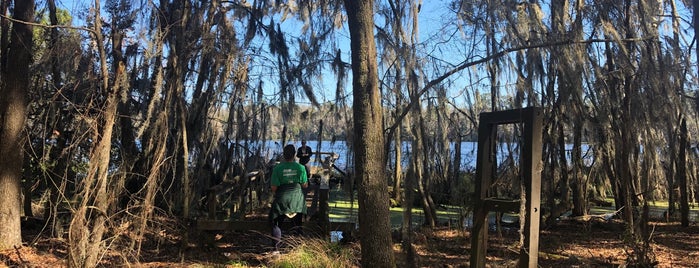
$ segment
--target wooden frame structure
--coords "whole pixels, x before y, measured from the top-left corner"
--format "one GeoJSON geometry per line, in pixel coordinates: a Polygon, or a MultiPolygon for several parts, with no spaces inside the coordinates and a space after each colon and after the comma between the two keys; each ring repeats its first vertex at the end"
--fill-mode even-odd
{"type": "Polygon", "coordinates": [[[471,246],[470,267],[485,268],[488,228],[487,218],[490,211],[502,212],[520,211],[521,202],[524,202],[525,211],[524,236],[524,243],[520,250],[519,267],[538,267],[538,255],[540,211],[542,136],[542,109],[537,107],[482,113],[481,112],[478,133],[478,146],[476,170],[475,199],[475,206],[471,236],[471,246]],[[521,148],[520,163],[521,178],[525,187],[525,195],[519,200],[505,200],[495,199],[489,196],[489,189],[492,183],[493,172],[496,159],[496,151],[497,125],[523,123],[523,137],[524,143],[521,148]]]}

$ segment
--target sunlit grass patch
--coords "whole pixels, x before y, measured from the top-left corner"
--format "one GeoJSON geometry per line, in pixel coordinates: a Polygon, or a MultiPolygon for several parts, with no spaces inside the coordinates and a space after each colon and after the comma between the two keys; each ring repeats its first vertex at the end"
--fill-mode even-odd
{"type": "Polygon", "coordinates": [[[226,265],[227,268],[250,267],[250,266],[247,262],[239,260],[231,260],[233,261],[229,261],[226,265]]]}
{"type": "MultiPolygon", "coordinates": [[[[669,205],[669,201],[667,200],[663,200],[659,201],[651,201],[650,200],[649,205],[653,207],[663,208],[667,208],[669,205]]],[[[690,211],[699,211],[699,203],[694,203],[690,202],[689,205],[690,211]]],[[[679,204],[675,205],[679,208],[679,204]]]]}
{"type": "MultiPolygon", "coordinates": [[[[331,200],[328,202],[330,210],[329,217],[332,221],[351,221],[356,220],[358,212],[359,206],[357,199],[354,200],[354,203],[344,199],[331,200]]],[[[438,221],[454,221],[458,219],[460,215],[460,208],[457,206],[447,206],[441,205],[437,212],[438,221]]],[[[402,214],[405,208],[399,207],[390,207],[390,218],[392,226],[400,226],[402,223],[402,214]]],[[[420,207],[413,207],[411,211],[413,218],[413,223],[418,225],[422,223],[424,219],[424,210],[420,207]]]]}
{"type": "Polygon", "coordinates": [[[328,202],[329,207],[332,208],[343,208],[348,209],[352,208],[357,209],[358,207],[358,203],[355,199],[353,207],[352,204],[350,201],[342,200],[332,200],[328,202]]]}
{"type": "Polygon", "coordinates": [[[300,268],[349,267],[357,267],[359,263],[355,256],[356,255],[353,248],[321,239],[309,238],[289,240],[290,250],[270,262],[268,267],[287,268],[300,268]]]}

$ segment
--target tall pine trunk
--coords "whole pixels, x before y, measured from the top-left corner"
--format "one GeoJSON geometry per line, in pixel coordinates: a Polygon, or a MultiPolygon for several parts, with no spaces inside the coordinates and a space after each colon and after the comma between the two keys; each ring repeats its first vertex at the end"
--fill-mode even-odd
{"type": "Polygon", "coordinates": [[[7,58],[8,65],[13,67],[1,70],[4,86],[0,88],[0,139],[0,205],[0,250],[11,249],[16,246],[21,246],[21,226],[20,222],[21,208],[21,173],[23,158],[21,135],[26,120],[27,106],[27,89],[29,85],[29,66],[32,60],[32,26],[21,21],[33,22],[34,14],[34,0],[15,1],[13,18],[18,21],[13,23],[13,30],[10,39],[9,53],[1,55],[7,58]]]}

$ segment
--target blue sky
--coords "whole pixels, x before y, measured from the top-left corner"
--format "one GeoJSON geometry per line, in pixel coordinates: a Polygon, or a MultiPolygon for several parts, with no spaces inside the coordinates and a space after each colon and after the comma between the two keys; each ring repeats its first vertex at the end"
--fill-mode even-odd
{"type": "MultiPolygon", "coordinates": [[[[468,56],[468,49],[479,49],[480,44],[470,36],[466,37],[459,34],[453,24],[455,19],[448,7],[450,0],[424,0],[419,19],[419,42],[427,42],[418,47],[420,55],[433,55],[444,64],[454,65],[463,62],[468,56]],[[452,28],[446,30],[439,28],[452,22],[452,28]]],[[[457,92],[464,88],[472,86],[471,81],[475,81],[473,87],[488,87],[479,81],[479,76],[484,78],[482,67],[469,70],[465,70],[454,76],[449,87],[453,98],[461,98],[457,92]]],[[[321,78],[315,79],[314,89],[320,102],[335,101],[335,78],[328,65],[321,78]]],[[[275,71],[264,66],[269,60],[258,60],[256,67],[250,75],[256,75],[265,82],[266,94],[273,103],[275,88],[278,80],[278,76],[275,71]]],[[[74,18],[74,25],[79,26],[84,25],[83,16],[87,7],[94,4],[94,1],[82,0],[57,0],[57,5],[70,11],[74,18]]],[[[341,29],[336,29],[335,37],[338,48],[342,50],[342,59],[346,62],[350,62],[349,35],[345,24],[341,29]]],[[[300,23],[294,19],[290,18],[282,22],[282,29],[288,33],[288,41],[294,37],[294,30],[300,28],[300,23]]],[[[430,80],[448,70],[446,66],[428,71],[426,80],[430,80]]],[[[262,37],[257,37],[258,49],[268,50],[267,39],[262,37]]],[[[540,1],[544,18],[548,21],[548,11],[549,1],[540,1]]],[[[683,27],[688,37],[692,37],[691,28],[686,23],[683,27]]],[[[351,75],[346,82],[346,92],[351,94],[351,75]]],[[[665,26],[661,27],[661,31],[669,31],[669,19],[665,17],[665,26]]],[[[688,10],[681,10],[683,17],[690,18],[688,10]]],[[[303,104],[303,95],[299,93],[297,100],[303,104]]],[[[505,84],[503,88],[511,87],[506,80],[511,78],[503,79],[505,84]]],[[[483,52],[475,52],[477,57],[484,57],[483,52]]],[[[291,47],[292,60],[294,57],[294,43],[291,47]]],[[[132,0],[136,3],[148,2],[143,0],[132,0]]],[[[275,58],[267,54],[270,60],[275,58]]],[[[276,22],[282,21],[277,17],[276,22]]],[[[103,4],[106,0],[100,0],[103,4]]],[[[45,3],[37,3],[41,6],[45,3]]],[[[146,16],[150,14],[142,14],[146,16]]]]}
{"type": "MultiPolygon", "coordinates": [[[[420,13],[420,41],[427,39],[436,34],[438,30],[436,26],[442,25],[448,17],[449,10],[445,8],[449,1],[447,0],[432,0],[430,1],[425,1],[420,13]]],[[[334,96],[336,79],[328,64],[322,77],[316,80],[314,87],[317,93],[316,97],[322,102],[328,101],[333,102],[337,96],[334,96]]],[[[84,18],[85,10],[94,4],[94,1],[86,0],[57,0],[57,7],[68,10],[73,16],[73,22],[74,26],[85,26],[84,18]]],[[[334,37],[338,47],[342,52],[342,59],[346,62],[350,62],[349,34],[345,24],[342,28],[336,30],[334,37]]],[[[283,30],[288,32],[287,38],[291,41],[294,36],[295,29],[300,29],[301,23],[294,18],[290,18],[282,22],[278,17],[275,21],[281,23],[283,30]]],[[[270,88],[266,91],[266,95],[272,97],[274,96],[273,92],[276,85],[275,79],[279,80],[276,74],[263,79],[265,86],[270,88]]],[[[268,49],[267,38],[257,37],[260,43],[258,48],[263,49],[268,49]]],[[[347,78],[346,85],[347,93],[351,96],[351,72],[347,78]]],[[[273,71],[258,68],[258,75],[268,75],[273,71]]],[[[302,94],[296,97],[300,104],[308,103],[302,94]]],[[[462,61],[457,57],[450,57],[455,63],[462,61]]],[[[143,1],[135,0],[133,2],[135,6],[143,1]]],[[[295,45],[291,45],[290,49],[294,50],[295,45]]],[[[105,4],[106,0],[101,0],[101,4],[105,4]]],[[[267,63],[268,62],[261,62],[260,66],[267,63]]],[[[45,3],[37,3],[42,6],[45,3]]],[[[294,53],[292,50],[292,60],[294,53]]]]}

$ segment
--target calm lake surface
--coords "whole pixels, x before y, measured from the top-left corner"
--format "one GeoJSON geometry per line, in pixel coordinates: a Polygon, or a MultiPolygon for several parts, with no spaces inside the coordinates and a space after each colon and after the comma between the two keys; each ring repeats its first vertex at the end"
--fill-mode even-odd
{"type": "MultiPolygon", "coordinates": [[[[320,151],[327,153],[337,153],[339,157],[334,164],[345,171],[348,166],[348,164],[352,162],[349,158],[348,150],[345,141],[339,141],[333,142],[329,141],[322,141],[320,144],[320,151]]],[[[461,171],[471,171],[475,170],[476,162],[477,142],[462,142],[460,151],[461,157],[461,171]]],[[[505,160],[509,154],[508,151],[513,151],[513,160],[518,161],[518,156],[519,148],[515,145],[511,146],[506,143],[499,143],[497,156],[499,164],[505,160]]],[[[283,150],[279,141],[268,141],[265,145],[262,155],[269,158],[279,154],[283,150]]],[[[403,142],[402,149],[402,166],[407,167],[411,154],[411,146],[410,142],[403,142]]],[[[582,153],[586,163],[592,163],[592,147],[587,145],[583,145],[582,153]]],[[[318,152],[318,141],[310,140],[306,144],[311,147],[314,152],[318,152]]],[[[450,157],[454,157],[454,142],[450,146],[450,157]]],[[[292,144],[298,147],[302,142],[296,141],[287,142],[287,144],[292,144]]],[[[567,153],[569,159],[571,153],[572,145],[567,145],[567,153]]],[[[312,162],[317,161],[314,155],[311,159],[312,162]]],[[[321,156],[319,162],[323,160],[325,156],[321,156]]],[[[392,155],[394,150],[392,146],[391,151],[392,155]]],[[[393,159],[388,160],[393,164],[393,159]]]]}

